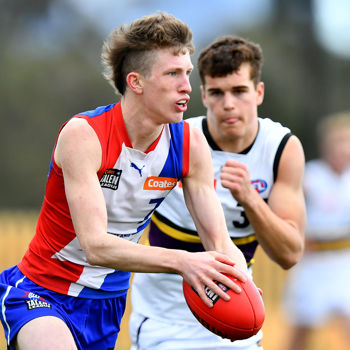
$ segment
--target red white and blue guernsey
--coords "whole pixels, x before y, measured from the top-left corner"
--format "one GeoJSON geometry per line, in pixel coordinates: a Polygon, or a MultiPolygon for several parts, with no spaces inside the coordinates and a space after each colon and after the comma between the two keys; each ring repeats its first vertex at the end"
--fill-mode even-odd
{"type": "MultiPolygon", "coordinates": [[[[181,178],[187,175],[189,164],[189,125],[185,122],[165,125],[160,135],[145,153],[133,148],[129,138],[123,118],[120,103],[101,107],[75,116],[72,118],[84,118],[97,134],[102,148],[102,164],[97,174],[105,199],[108,216],[108,233],[137,243],[154,211],[181,178]]],[[[62,171],[52,158],[46,187],[46,191],[35,234],[28,249],[18,267],[22,273],[35,283],[50,290],[71,296],[96,299],[114,297],[124,293],[129,287],[130,273],[100,266],[93,266],[88,263],[75,233],[65,194],[62,171]]]]}

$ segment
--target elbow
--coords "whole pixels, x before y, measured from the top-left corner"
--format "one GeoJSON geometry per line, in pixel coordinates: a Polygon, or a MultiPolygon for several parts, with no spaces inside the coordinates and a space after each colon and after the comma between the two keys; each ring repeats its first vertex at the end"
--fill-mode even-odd
{"type": "Polygon", "coordinates": [[[100,247],[92,245],[89,246],[85,246],[83,249],[84,253],[85,253],[86,261],[89,265],[96,266],[105,266],[106,262],[105,258],[104,260],[104,255],[101,250],[100,247]]]}
{"type": "Polygon", "coordinates": [[[302,244],[297,251],[293,252],[287,253],[276,262],[285,270],[288,270],[297,264],[300,260],[303,254],[303,251],[304,249],[302,244]]]}
{"type": "Polygon", "coordinates": [[[96,255],[92,249],[86,249],[85,251],[86,261],[89,265],[98,266],[96,265],[101,265],[101,260],[97,254],[96,255]]]}
{"type": "Polygon", "coordinates": [[[294,256],[289,256],[291,257],[286,257],[283,259],[281,259],[278,263],[284,270],[288,270],[298,263],[298,261],[301,259],[294,256]]]}

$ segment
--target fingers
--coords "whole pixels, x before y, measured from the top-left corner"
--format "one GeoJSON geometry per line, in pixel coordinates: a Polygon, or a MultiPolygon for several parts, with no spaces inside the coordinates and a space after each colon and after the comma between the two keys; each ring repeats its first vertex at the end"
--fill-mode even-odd
{"type": "Polygon", "coordinates": [[[220,178],[222,186],[230,189],[236,191],[238,191],[250,184],[250,176],[248,170],[243,167],[239,167],[233,166],[235,167],[227,166],[226,165],[221,169],[220,178]]]}
{"type": "Polygon", "coordinates": [[[212,279],[208,278],[203,282],[196,289],[199,295],[203,301],[208,307],[212,307],[214,302],[217,298],[221,298],[226,301],[230,301],[230,296],[226,293],[230,289],[236,293],[241,293],[242,289],[239,284],[235,281],[239,280],[245,282],[248,277],[240,270],[236,267],[230,266],[229,267],[227,275],[222,273],[217,272],[216,277],[212,279]]]}
{"type": "Polygon", "coordinates": [[[247,275],[240,269],[236,266],[234,261],[226,255],[213,251],[210,252],[196,253],[195,254],[196,259],[190,264],[185,264],[184,278],[192,285],[201,299],[208,307],[212,307],[215,298],[221,298],[227,302],[231,297],[226,293],[229,289],[236,293],[241,293],[241,288],[237,281],[238,280],[244,282],[248,279],[247,275]]]}
{"type": "Polygon", "coordinates": [[[233,281],[238,280],[234,278],[230,278],[222,274],[219,274],[218,278],[214,280],[209,279],[204,283],[200,283],[195,289],[197,293],[202,300],[207,306],[211,308],[215,302],[219,297],[225,301],[229,301],[230,297],[227,293],[229,289],[236,293],[240,293],[242,290],[238,284],[233,281]]]}
{"type": "MultiPolygon", "coordinates": [[[[223,270],[221,274],[223,274],[223,273],[233,277],[235,279],[237,279],[241,281],[242,282],[246,282],[248,277],[247,276],[243,271],[236,266],[234,266],[229,269],[228,270],[225,266],[224,272],[223,270]]],[[[231,281],[228,277],[227,278],[231,281]]],[[[224,276],[226,277],[225,274],[224,276]]]]}
{"type": "MultiPolygon", "coordinates": [[[[214,254],[215,260],[221,264],[223,265],[217,266],[215,268],[223,274],[226,274],[232,276],[237,279],[243,282],[247,281],[247,276],[245,272],[241,270],[233,260],[227,256],[223,254],[221,254],[217,252],[209,252],[213,254],[214,254]]],[[[243,257],[244,263],[245,261],[243,257]]]]}

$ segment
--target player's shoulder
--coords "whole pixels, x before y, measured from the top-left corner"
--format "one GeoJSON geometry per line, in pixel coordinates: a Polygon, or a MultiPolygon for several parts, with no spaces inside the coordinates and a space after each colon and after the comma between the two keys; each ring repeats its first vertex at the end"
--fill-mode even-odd
{"type": "Polygon", "coordinates": [[[97,107],[91,110],[86,111],[76,114],[75,117],[79,117],[83,118],[85,117],[92,118],[96,117],[101,116],[110,111],[115,107],[119,107],[117,110],[121,110],[120,107],[120,103],[116,104],[111,104],[97,107]]]}
{"type": "Polygon", "coordinates": [[[272,133],[280,133],[282,134],[291,133],[291,129],[285,126],[279,122],[273,120],[267,117],[259,117],[258,119],[260,128],[263,132],[272,133]]]}
{"type": "Polygon", "coordinates": [[[317,159],[312,159],[307,161],[305,164],[305,172],[310,173],[319,173],[327,171],[327,170],[329,167],[326,162],[321,159],[315,158],[317,159]]]}
{"type": "Polygon", "coordinates": [[[197,117],[192,117],[185,119],[185,123],[186,121],[191,127],[195,127],[200,129],[201,131],[202,129],[202,125],[203,119],[207,118],[204,116],[195,116],[197,117]]]}

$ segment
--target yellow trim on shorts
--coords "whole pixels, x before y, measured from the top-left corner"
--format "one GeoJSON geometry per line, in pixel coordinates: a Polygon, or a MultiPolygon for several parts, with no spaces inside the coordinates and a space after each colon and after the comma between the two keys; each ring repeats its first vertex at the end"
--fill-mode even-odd
{"type": "MultiPolygon", "coordinates": [[[[164,234],[166,234],[171,237],[178,240],[191,243],[201,243],[201,240],[199,236],[197,236],[183,232],[172,227],[159,220],[154,214],[151,219],[158,227],[164,234]]],[[[256,241],[256,236],[257,235],[253,234],[246,237],[235,238],[231,238],[233,242],[237,245],[241,245],[250,243],[256,241]]]]}
{"type": "Polygon", "coordinates": [[[312,242],[312,248],[318,250],[334,250],[349,249],[350,247],[350,240],[337,240],[335,241],[320,242],[322,241],[315,242],[312,242]]]}

